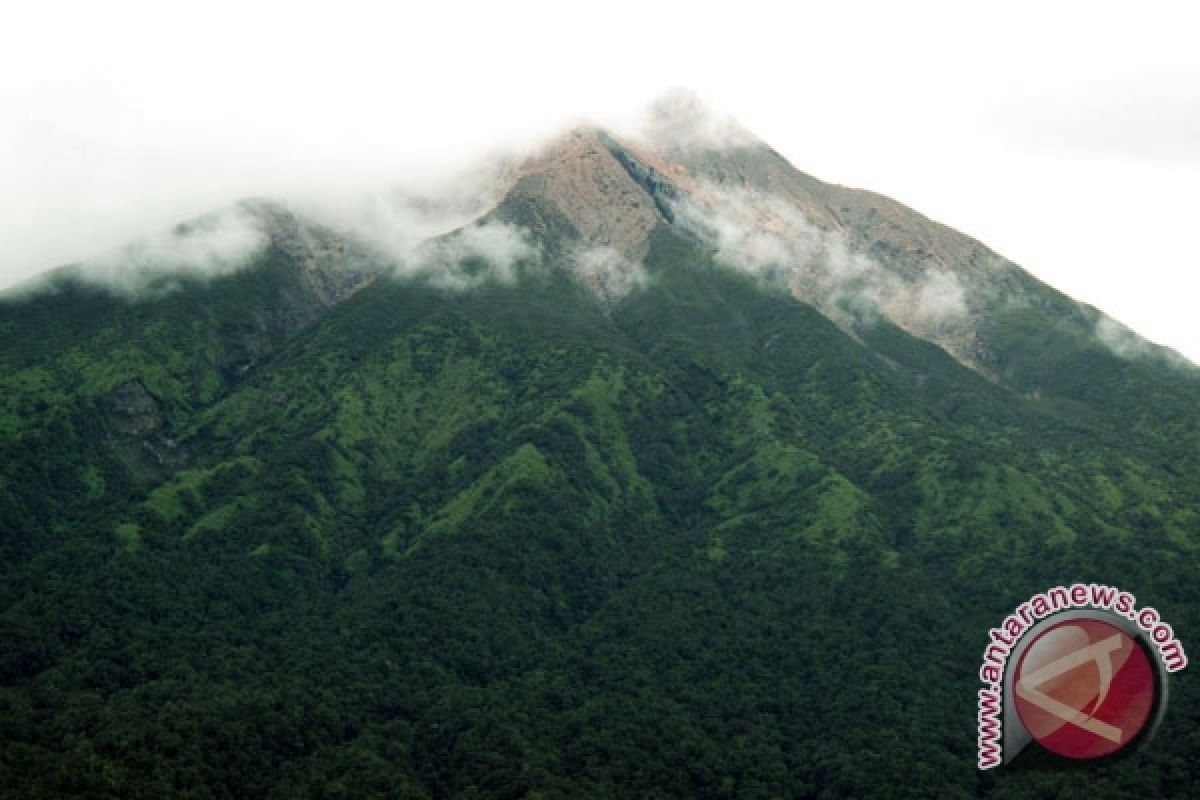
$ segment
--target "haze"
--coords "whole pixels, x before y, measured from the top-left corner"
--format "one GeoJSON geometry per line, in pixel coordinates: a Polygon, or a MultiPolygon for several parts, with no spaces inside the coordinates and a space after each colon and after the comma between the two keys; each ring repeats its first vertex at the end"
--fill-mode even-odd
{"type": "Polygon", "coordinates": [[[518,147],[582,117],[619,124],[669,87],[686,86],[757,133],[801,169],[822,179],[877,190],[973,236],[1070,294],[1115,316],[1143,335],[1200,361],[1200,328],[1190,307],[1197,287],[1192,188],[1200,177],[1200,57],[1192,42],[1200,17],[1188,4],[1012,3],[990,7],[955,3],[778,5],[746,2],[711,11],[692,4],[611,3],[570,8],[546,2],[404,8],[345,2],[316,9],[285,3],[189,5],[111,2],[98,5],[28,4],[7,16],[0,48],[0,285],[15,284],[53,266],[89,257],[251,194],[316,199],[399,183],[428,182],[497,147],[518,147]]]}

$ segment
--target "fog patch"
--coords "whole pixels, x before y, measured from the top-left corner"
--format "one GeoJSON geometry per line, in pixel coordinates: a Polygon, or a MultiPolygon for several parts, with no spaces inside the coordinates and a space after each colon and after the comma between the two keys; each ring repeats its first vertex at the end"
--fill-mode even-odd
{"type": "Polygon", "coordinates": [[[714,111],[700,96],[691,90],[677,88],[664,93],[650,105],[628,132],[635,138],[658,147],[686,152],[693,150],[716,150],[753,146],[759,143],[758,139],[731,116],[714,111]]]}
{"type": "Polygon", "coordinates": [[[1191,369],[1195,369],[1197,365],[1173,349],[1155,344],[1147,340],[1125,325],[1106,315],[1100,313],[1093,327],[1095,338],[1115,355],[1126,360],[1153,359],[1160,361],[1170,366],[1191,369]]]}
{"type": "Polygon", "coordinates": [[[917,290],[916,318],[921,321],[938,323],[944,320],[955,319],[966,316],[968,312],[966,291],[957,276],[951,272],[939,270],[927,270],[917,290]]]}
{"type": "Polygon", "coordinates": [[[44,276],[67,275],[84,283],[132,296],[161,294],[178,287],[180,278],[203,279],[231,274],[247,266],[266,247],[268,239],[260,220],[252,211],[240,205],[174,227],[60,271],[44,276]]]}
{"type": "Polygon", "coordinates": [[[297,212],[331,229],[352,236],[395,263],[410,262],[425,243],[475,224],[500,201],[509,184],[513,155],[497,152],[457,172],[441,172],[419,179],[413,176],[375,186],[356,186],[300,196],[288,204],[297,212]]]}
{"type": "Polygon", "coordinates": [[[289,204],[306,218],[365,246],[397,279],[421,281],[440,288],[460,290],[490,282],[511,283],[517,279],[522,265],[531,266],[540,263],[540,252],[529,232],[518,226],[487,218],[487,214],[499,203],[511,182],[514,156],[506,151],[496,151],[458,172],[440,172],[420,180],[408,179],[386,185],[331,191],[318,196],[309,195],[289,204]]]}
{"type": "Polygon", "coordinates": [[[955,274],[928,264],[915,281],[903,279],[866,254],[852,250],[841,232],[823,230],[812,223],[799,207],[777,195],[707,183],[694,196],[677,200],[674,209],[680,222],[713,247],[715,260],[723,266],[748,274],[765,286],[785,290],[812,303],[843,327],[870,322],[881,314],[906,327],[928,331],[947,323],[965,320],[968,314],[967,291],[955,274]]]}
{"type": "Polygon", "coordinates": [[[421,281],[438,288],[462,290],[493,282],[510,285],[516,282],[523,266],[534,267],[540,263],[540,253],[529,233],[523,228],[503,222],[485,221],[470,224],[445,236],[424,241],[396,259],[393,273],[397,278],[421,281]]]}
{"type": "Polygon", "coordinates": [[[580,249],[570,255],[566,262],[568,271],[598,299],[608,309],[619,303],[633,291],[646,285],[647,277],[643,265],[631,260],[612,247],[606,246],[594,246],[580,249]]]}

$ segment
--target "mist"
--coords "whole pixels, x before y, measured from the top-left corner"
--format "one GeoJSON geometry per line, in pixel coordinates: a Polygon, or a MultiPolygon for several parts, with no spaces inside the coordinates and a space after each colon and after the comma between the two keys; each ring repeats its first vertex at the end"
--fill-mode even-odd
{"type": "Polygon", "coordinates": [[[606,246],[583,247],[567,257],[566,266],[569,272],[600,301],[606,309],[610,309],[626,298],[630,293],[647,285],[648,277],[643,265],[627,258],[614,248],[606,246]]]}
{"type": "Polygon", "coordinates": [[[614,120],[613,124],[618,131],[652,146],[682,151],[722,149],[752,146],[760,142],[756,136],[733,117],[716,109],[694,90],[682,87],[673,87],[659,95],[636,114],[624,120],[614,120]]]}
{"type": "MultiPolygon", "coordinates": [[[[1088,35],[1081,35],[1078,7],[1040,8],[1039,24],[974,8],[818,5],[789,8],[746,7],[741,14],[702,15],[674,4],[614,4],[602,15],[582,7],[552,11],[538,3],[495,6],[342,4],[336,9],[214,0],[203,7],[118,0],[94,5],[21,4],[9,15],[0,68],[0,287],[13,285],[47,269],[87,259],[249,196],[317,199],[352,188],[379,190],[391,182],[461,164],[497,143],[521,145],[587,114],[604,121],[627,114],[674,84],[693,86],[802,169],[820,178],[880,191],[984,241],[1055,286],[1198,358],[1200,337],[1190,306],[1197,270],[1178,261],[1189,246],[1192,187],[1200,171],[1195,144],[1197,58],[1188,13],[1116,14],[1109,9],[1086,13],[1088,35]],[[797,52],[797,30],[814,32],[797,52]]],[[[716,124],[702,138],[737,141],[727,125],[716,124]]]]}
{"type": "MultiPolygon", "coordinates": [[[[241,204],[156,232],[120,247],[73,264],[57,272],[89,285],[100,287],[130,298],[154,297],[178,288],[179,282],[169,280],[173,277],[205,280],[229,274],[248,266],[268,245],[268,238],[259,217],[241,204]]],[[[30,280],[22,287],[22,291],[37,291],[56,273],[45,273],[30,280]]]]}
{"type": "Polygon", "coordinates": [[[371,248],[397,280],[418,280],[444,289],[467,289],[490,281],[513,283],[518,276],[517,266],[537,267],[542,254],[528,232],[514,225],[484,218],[502,198],[508,187],[508,173],[517,155],[499,149],[463,167],[435,173],[396,175],[387,186],[346,185],[320,195],[303,194],[287,205],[303,217],[371,248]]]}
{"type": "Polygon", "coordinates": [[[1093,332],[1096,340],[1115,355],[1126,360],[1156,359],[1175,367],[1194,370],[1197,366],[1175,350],[1155,344],[1141,336],[1127,326],[1107,315],[1100,313],[1095,321],[1093,332]]]}
{"type": "Polygon", "coordinates": [[[487,221],[469,224],[448,236],[424,242],[398,260],[393,273],[396,278],[421,281],[438,288],[461,290],[473,288],[487,283],[514,284],[520,275],[519,268],[523,264],[535,269],[540,263],[540,252],[525,229],[502,222],[487,221]]]}
{"type": "Polygon", "coordinates": [[[779,195],[739,187],[733,188],[707,182],[692,198],[677,199],[674,209],[678,220],[712,246],[717,263],[751,276],[762,285],[786,291],[814,304],[842,327],[869,324],[881,314],[904,327],[930,333],[945,325],[959,323],[968,319],[968,292],[956,275],[930,263],[923,265],[916,281],[904,279],[864,253],[854,251],[840,232],[818,228],[798,207],[779,195]]]}

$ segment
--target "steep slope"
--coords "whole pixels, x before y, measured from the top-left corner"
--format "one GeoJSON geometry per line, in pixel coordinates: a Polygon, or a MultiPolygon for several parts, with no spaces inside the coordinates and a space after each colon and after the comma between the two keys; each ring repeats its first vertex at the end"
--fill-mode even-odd
{"type": "Polygon", "coordinates": [[[660,221],[710,246],[718,260],[810,303],[863,341],[871,341],[875,318],[882,317],[916,337],[932,342],[981,375],[1040,403],[1060,418],[1102,429],[1133,424],[1156,438],[1154,428],[1171,425],[1172,455],[1192,461],[1200,448],[1200,430],[1191,411],[1200,401],[1200,369],[1165,348],[1156,347],[1091,307],[1076,303],[970,237],[939,224],[893,200],[871,192],[826,184],[798,171],[772,149],[742,129],[682,137],[679,129],[710,131],[718,124],[700,109],[664,110],[669,120],[639,139],[621,140],[601,131],[592,134],[617,160],[660,212],[660,221]],[[1144,394],[1153,385],[1151,402],[1144,394]]]}
{"type": "MultiPolygon", "coordinates": [[[[848,320],[723,259],[721,248],[679,217],[689,169],[592,131],[532,160],[493,217],[527,224],[544,245],[543,268],[456,292],[390,276],[353,240],[269,209],[270,246],[246,269],[142,300],[118,297],[77,284],[0,305],[5,410],[0,481],[0,797],[877,796],[1097,797],[1137,790],[1177,797],[1188,789],[1199,707],[1186,673],[1172,688],[1171,710],[1153,748],[1088,777],[1016,770],[981,778],[974,769],[975,670],[987,630],[1021,598],[1062,580],[1101,580],[1150,598],[1185,641],[1200,621],[1195,582],[1200,472],[1185,436],[1196,434],[1195,376],[1152,358],[1125,361],[1043,320],[1085,312],[1051,294],[1017,323],[999,317],[980,327],[1012,374],[971,364],[883,315],[848,320]],[[575,248],[610,247],[645,270],[645,282],[617,301],[600,301],[569,266],[575,248]]],[[[927,224],[947,269],[959,269],[955,235],[927,224]]],[[[899,213],[891,239],[915,248],[922,220],[899,213]]],[[[751,175],[733,154],[726,175],[751,175]]]]}
{"type": "MultiPolygon", "coordinates": [[[[132,275],[142,287],[134,291],[106,287],[81,268],[65,268],[47,276],[42,284],[0,298],[0,359],[5,367],[0,374],[0,490],[5,491],[3,552],[24,551],[34,543],[61,532],[62,516],[104,496],[107,482],[157,482],[195,461],[183,438],[193,414],[226,396],[284,344],[338,302],[371,283],[380,265],[365,248],[320,226],[298,218],[277,205],[256,200],[245,205],[263,231],[263,244],[251,268],[212,280],[199,273],[166,271],[132,275]]],[[[175,234],[186,239],[187,225],[175,234]]]]}
{"type": "Polygon", "coordinates": [[[505,198],[498,216],[531,229],[552,256],[567,254],[574,246],[610,246],[627,258],[640,259],[646,254],[649,234],[664,220],[649,194],[643,191],[603,141],[601,132],[581,127],[550,143],[521,163],[512,177],[513,185],[505,198]]]}

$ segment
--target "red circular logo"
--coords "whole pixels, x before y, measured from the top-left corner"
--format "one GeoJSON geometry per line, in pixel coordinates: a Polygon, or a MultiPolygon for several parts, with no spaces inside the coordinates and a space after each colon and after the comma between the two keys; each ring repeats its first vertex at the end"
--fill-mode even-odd
{"type": "Polygon", "coordinates": [[[1020,720],[1032,737],[1053,753],[1073,759],[1099,758],[1116,752],[1134,740],[1149,721],[1157,690],[1153,670],[1144,650],[1128,633],[1103,620],[1086,618],[1061,622],[1041,632],[1023,653],[1014,674],[1014,701],[1020,720]]]}

